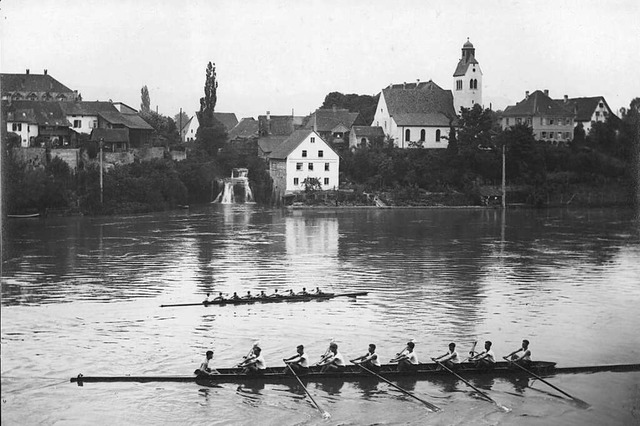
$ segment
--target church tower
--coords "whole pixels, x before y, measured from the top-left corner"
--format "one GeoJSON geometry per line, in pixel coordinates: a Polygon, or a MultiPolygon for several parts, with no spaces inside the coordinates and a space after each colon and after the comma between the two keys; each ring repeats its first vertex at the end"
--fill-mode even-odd
{"type": "Polygon", "coordinates": [[[467,39],[462,48],[462,56],[453,75],[454,83],[454,88],[453,92],[454,100],[454,107],[458,115],[461,107],[470,108],[475,104],[483,105],[482,98],[482,72],[475,57],[475,49],[472,43],[467,39]]]}

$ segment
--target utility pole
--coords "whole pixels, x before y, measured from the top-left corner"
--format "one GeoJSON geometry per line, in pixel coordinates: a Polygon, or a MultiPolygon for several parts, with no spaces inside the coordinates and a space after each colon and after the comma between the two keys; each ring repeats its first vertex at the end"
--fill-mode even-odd
{"type": "Polygon", "coordinates": [[[103,142],[104,142],[103,138],[100,138],[99,143],[100,164],[100,200],[101,206],[103,203],[103,142]]]}
{"type": "Polygon", "coordinates": [[[502,208],[505,209],[506,207],[506,174],[505,167],[506,163],[505,158],[505,152],[506,148],[504,143],[502,146],[502,208]]]}
{"type": "Polygon", "coordinates": [[[180,142],[184,142],[182,138],[182,108],[180,108],[179,119],[179,130],[180,142]]]}

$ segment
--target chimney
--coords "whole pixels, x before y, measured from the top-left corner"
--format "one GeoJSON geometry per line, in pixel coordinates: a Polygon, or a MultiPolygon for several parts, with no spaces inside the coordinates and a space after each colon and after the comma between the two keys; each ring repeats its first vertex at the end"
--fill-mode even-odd
{"type": "Polygon", "coordinates": [[[48,70],[46,69],[44,69],[44,75],[48,75],[48,70]]]}
{"type": "Polygon", "coordinates": [[[568,103],[568,95],[565,94],[564,97],[564,103],[568,103]]]}
{"type": "Polygon", "coordinates": [[[528,91],[526,91],[525,94],[525,100],[528,100],[530,92],[528,91]]]}
{"type": "Polygon", "coordinates": [[[270,111],[266,111],[266,119],[269,120],[270,120],[270,111]]]}
{"type": "Polygon", "coordinates": [[[30,74],[30,70],[28,69],[26,69],[26,75],[29,75],[30,74]]]}
{"type": "Polygon", "coordinates": [[[420,83],[420,79],[416,79],[416,88],[417,90],[420,83]]]}
{"type": "Polygon", "coordinates": [[[549,91],[548,89],[544,89],[544,92],[545,96],[549,96],[549,91]]]}
{"type": "MultiPolygon", "coordinates": [[[[78,101],[78,90],[74,90],[74,100],[77,101],[78,101]]],[[[46,74],[46,69],[45,71],[45,76],[46,74]]]]}

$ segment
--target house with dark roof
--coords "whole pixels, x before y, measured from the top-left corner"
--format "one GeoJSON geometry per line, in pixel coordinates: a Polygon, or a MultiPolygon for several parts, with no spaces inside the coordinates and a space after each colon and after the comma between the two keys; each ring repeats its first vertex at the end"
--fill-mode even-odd
{"type": "Polygon", "coordinates": [[[426,148],[446,148],[449,142],[442,136],[448,136],[450,126],[457,126],[457,116],[454,108],[453,93],[449,90],[445,90],[430,80],[426,82],[392,84],[382,90],[372,125],[381,127],[385,134],[393,139],[394,146],[401,148],[421,147],[426,148]]]}
{"type": "Polygon", "coordinates": [[[242,118],[239,123],[228,132],[228,138],[230,142],[239,141],[243,141],[257,139],[258,137],[258,121],[251,117],[246,118],[242,118]]]}
{"type": "MultiPolygon", "coordinates": [[[[198,117],[198,112],[196,112],[183,126],[180,132],[182,142],[189,142],[195,140],[198,129],[200,125],[198,117]]],[[[235,113],[230,113],[214,112],[213,114],[214,118],[222,124],[227,133],[237,125],[238,121],[235,113]]]]}
{"type": "Polygon", "coordinates": [[[45,68],[44,74],[32,74],[28,68],[24,74],[14,74],[4,73],[0,74],[0,87],[2,91],[2,101],[17,100],[46,101],[73,101],[77,99],[78,95],[77,91],[72,90],[51,76],[45,68]]]}
{"type": "Polygon", "coordinates": [[[350,133],[349,140],[349,148],[352,149],[359,147],[363,147],[380,146],[384,142],[385,134],[381,127],[377,126],[353,126],[350,133]]]}
{"type": "Polygon", "coordinates": [[[306,123],[305,128],[312,129],[318,133],[323,139],[335,147],[346,147],[349,139],[349,134],[354,123],[360,114],[356,112],[351,112],[347,109],[333,108],[329,109],[318,109],[312,113],[306,123]]]}
{"type": "Polygon", "coordinates": [[[103,144],[103,150],[109,152],[119,152],[127,150],[129,146],[129,129],[125,128],[97,128],[92,130],[89,140],[103,144]]]}
{"type": "Polygon", "coordinates": [[[554,145],[565,144],[573,139],[574,119],[574,110],[573,106],[567,103],[556,101],[550,98],[548,90],[541,91],[537,90],[530,94],[529,91],[525,92],[525,98],[515,105],[508,106],[503,112],[501,116],[501,127],[504,129],[517,124],[525,124],[532,128],[534,136],[538,141],[544,141],[554,145]]]}
{"type": "Polygon", "coordinates": [[[340,159],[338,155],[332,148],[318,133],[311,129],[301,129],[295,131],[270,152],[268,156],[269,172],[273,180],[276,193],[283,195],[305,189],[305,181],[310,178],[317,179],[323,190],[337,189],[339,185],[339,167],[340,159]]]}
{"type": "Polygon", "coordinates": [[[554,101],[561,103],[573,109],[575,115],[574,118],[574,122],[576,126],[580,123],[583,125],[584,131],[588,134],[593,123],[600,122],[605,122],[608,118],[617,119],[617,116],[614,114],[603,96],[588,97],[570,98],[565,95],[563,99],[554,101]]]}
{"type": "Polygon", "coordinates": [[[16,133],[20,137],[21,147],[39,147],[48,146],[53,148],[62,147],[72,147],[75,143],[75,139],[69,129],[70,125],[62,108],[60,102],[36,101],[26,101],[14,101],[3,105],[3,112],[6,116],[6,127],[8,132],[16,133]]]}

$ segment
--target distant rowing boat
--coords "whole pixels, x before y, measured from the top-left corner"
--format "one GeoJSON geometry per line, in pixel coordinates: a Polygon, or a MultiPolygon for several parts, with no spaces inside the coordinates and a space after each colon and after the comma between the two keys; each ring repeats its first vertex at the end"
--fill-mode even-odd
{"type": "Polygon", "coordinates": [[[40,217],[40,213],[33,213],[31,214],[8,214],[7,217],[10,218],[26,219],[27,218],[36,218],[40,217]]]}
{"type": "Polygon", "coordinates": [[[160,307],[172,307],[195,306],[208,306],[212,305],[216,306],[235,305],[240,305],[258,303],[296,302],[302,302],[316,300],[326,300],[338,297],[351,297],[364,296],[368,294],[368,292],[353,292],[349,293],[341,293],[343,294],[327,293],[302,295],[271,297],[255,297],[248,299],[245,298],[205,301],[198,303],[170,304],[164,305],[160,305],[160,307]]]}
{"type": "MultiPolygon", "coordinates": [[[[70,379],[72,383],[82,384],[92,382],[194,382],[203,386],[210,386],[222,383],[278,383],[294,380],[292,375],[285,374],[286,367],[266,368],[266,373],[259,375],[246,375],[238,368],[216,368],[221,374],[216,375],[198,376],[89,376],[79,375],[70,379]]],[[[538,361],[528,368],[531,372],[545,377],[557,374],[570,374],[608,372],[619,372],[640,371],[640,364],[625,364],[558,368],[554,362],[538,361]]],[[[449,372],[437,369],[437,364],[421,364],[417,372],[397,372],[395,364],[387,364],[382,366],[379,375],[390,380],[440,380],[452,377],[449,372]]],[[[357,381],[364,380],[378,380],[355,365],[350,365],[340,372],[333,372],[319,373],[320,367],[312,367],[309,374],[299,376],[303,381],[312,382],[327,380],[357,381]]],[[[472,363],[461,363],[458,373],[468,378],[479,377],[527,377],[526,373],[506,362],[497,362],[495,368],[488,370],[476,369],[472,363]]]]}

